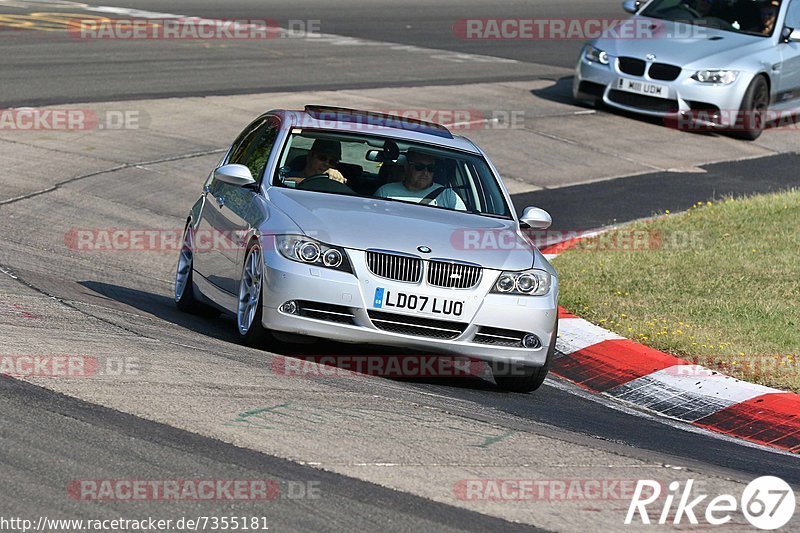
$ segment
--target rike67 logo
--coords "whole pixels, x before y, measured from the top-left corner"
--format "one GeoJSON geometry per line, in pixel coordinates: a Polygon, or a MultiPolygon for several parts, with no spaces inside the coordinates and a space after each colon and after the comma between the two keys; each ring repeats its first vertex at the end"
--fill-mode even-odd
{"type": "Polygon", "coordinates": [[[638,480],[624,523],[628,525],[633,523],[637,515],[642,524],[652,524],[651,519],[662,525],[670,522],[675,525],[683,523],[684,518],[693,525],[699,524],[698,517],[704,518],[706,523],[716,526],[727,524],[732,520],[733,514],[739,510],[750,524],[759,530],[774,530],[782,527],[790,521],[795,511],[795,495],[790,485],[778,477],[770,476],[762,476],[750,482],[743,491],[740,499],[728,494],[719,495],[706,502],[708,494],[699,494],[693,490],[694,480],[688,479],[682,489],[679,481],[670,482],[661,506],[662,486],[657,480],[638,480]],[[651,511],[657,511],[657,518],[649,516],[651,511]],[[653,503],[655,508],[648,509],[653,503]]]}

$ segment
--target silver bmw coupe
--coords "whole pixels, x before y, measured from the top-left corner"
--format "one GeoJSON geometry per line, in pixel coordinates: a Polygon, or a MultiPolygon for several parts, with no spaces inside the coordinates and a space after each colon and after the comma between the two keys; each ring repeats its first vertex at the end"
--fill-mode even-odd
{"type": "Polygon", "coordinates": [[[573,88],[575,98],[633,112],[674,119],[669,122],[689,130],[697,126],[727,130],[735,136],[751,140],[757,138],[768,124],[794,122],[794,115],[800,111],[800,0],[660,0],[640,1],[628,0],[622,5],[633,17],[602,37],[588,42],[584,47],[577,62],[573,88]]]}
{"type": "Polygon", "coordinates": [[[548,228],[552,220],[545,211],[529,206],[518,219],[498,172],[481,149],[441,125],[384,114],[340,108],[308,106],[302,111],[276,110],[261,115],[242,132],[207,179],[200,196],[188,215],[176,274],[175,301],[182,311],[218,310],[235,315],[238,333],[245,344],[267,346],[272,339],[291,342],[313,337],[352,343],[392,346],[467,357],[488,362],[499,387],[527,392],[539,388],[547,373],[557,337],[558,277],[526,232],[548,228]]]}

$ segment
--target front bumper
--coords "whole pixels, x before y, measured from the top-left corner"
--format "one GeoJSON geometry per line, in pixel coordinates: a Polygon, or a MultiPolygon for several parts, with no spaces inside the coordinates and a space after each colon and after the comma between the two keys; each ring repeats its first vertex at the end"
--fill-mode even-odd
{"type": "Polygon", "coordinates": [[[325,268],[318,268],[286,259],[273,248],[265,247],[265,270],[263,290],[263,327],[276,331],[329,339],[349,343],[363,343],[399,347],[436,353],[460,355],[482,360],[540,366],[545,364],[548,349],[552,341],[557,313],[557,280],[555,276],[549,294],[540,297],[487,294],[500,272],[486,269],[477,288],[468,290],[445,289],[428,286],[424,281],[416,285],[379,278],[367,270],[364,251],[347,250],[355,275],[325,268]],[[386,290],[426,295],[432,298],[463,300],[464,313],[459,318],[392,310],[398,319],[427,320],[434,324],[448,323],[460,324],[464,331],[448,339],[394,332],[378,328],[370,317],[370,312],[387,313],[388,309],[375,307],[374,296],[378,286],[386,290]],[[527,349],[520,346],[506,346],[475,342],[480,327],[532,333],[540,339],[541,347],[527,349]],[[309,302],[346,309],[351,316],[346,323],[283,312],[279,308],[288,301],[309,302]]]}
{"type": "Polygon", "coordinates": [[[650,78],[647,73],[650,63],[642,76],[627,74],[620,70],[617,57],[611,56],[609,64],[605,65],[585,60],[583,50],[576,66],[573,84],[573,96],[579,101],[601,101],[607,106],[634,113],[663,118],[674,118],[687,126],[692,124],[715,128],[726,128],[734,125],[751,77],[742,72],[734,83],[724,86],[699,83],[691,78],[695,70],[683,69],[675,80],[667,81],[650,78]],[[667,86],[668,91],[667,98],[642,96],[618,90],[615,83],[621,78],[667,86]]]}

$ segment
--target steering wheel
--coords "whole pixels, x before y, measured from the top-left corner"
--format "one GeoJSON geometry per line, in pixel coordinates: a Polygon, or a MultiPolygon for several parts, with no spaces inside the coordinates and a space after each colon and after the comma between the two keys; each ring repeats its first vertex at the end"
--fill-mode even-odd
{"type": "Polygon", "coordinates": [[[356,194],[353,190],[345,184],[332,179],[326,174],[317,174],[304,179],[296,185],[295,189],[312,190],[320,192],[337,192],[341,193],[356,194]]]}
{"type": "Polygon", "coordinates": [[[323,179],[330,179],[327,174],[316,174],[318,175],[313,175],[303,179],[298,183],[296,188],[300,188],[304,187],[304,184],[318,182],[323,179]]]}

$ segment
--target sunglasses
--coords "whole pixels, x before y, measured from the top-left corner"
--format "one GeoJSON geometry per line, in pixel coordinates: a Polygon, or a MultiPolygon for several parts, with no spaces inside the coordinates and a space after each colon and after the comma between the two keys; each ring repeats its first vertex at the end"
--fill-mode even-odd
{"type": "Polygon", "coordinates": [[[411,163],[410,162],[410,166],[415,169],[415,170],[420,172],[426,170],[431,173],[435,173],[434,172],[437,166],[434,164],[411,163]]]}
{"type": "Polygon", "coordinates": [[[316,159],[322,162],[326,162],[333,165],[337,164],[339,162],[339,158],[331,155],[319,154],[315,154],[316,159]]]}

